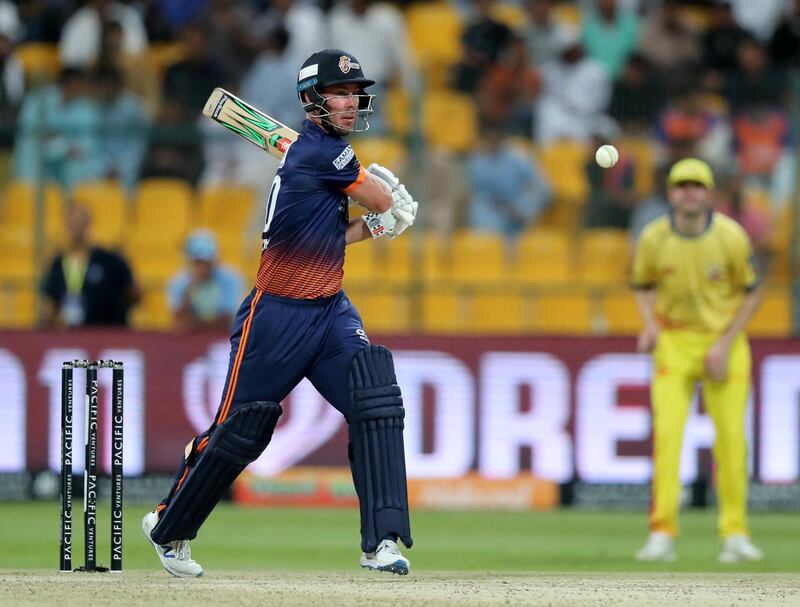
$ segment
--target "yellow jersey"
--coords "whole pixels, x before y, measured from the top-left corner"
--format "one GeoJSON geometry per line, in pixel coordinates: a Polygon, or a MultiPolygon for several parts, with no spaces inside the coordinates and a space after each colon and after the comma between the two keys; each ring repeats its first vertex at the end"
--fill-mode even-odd
{"type": "Polygon", "coordinates": [[[631,286],[636,289],[654,289],[656,293],[656,315],[661,328],[683,329],[720,333],[728,327],[741,304],[745,292],[756,288],[760,280],[748,236],[737,222],[715,211],[710,214],[706,230],[697,236],[682,235],[673,227],[671,215],[659,218],[646,225],[637,243],[632,267],[631,286]]]}

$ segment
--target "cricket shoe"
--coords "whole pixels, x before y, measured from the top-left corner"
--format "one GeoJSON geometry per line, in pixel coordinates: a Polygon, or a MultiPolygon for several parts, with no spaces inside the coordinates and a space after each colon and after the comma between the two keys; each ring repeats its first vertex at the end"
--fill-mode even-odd
{"type": "Polygon", "coordinates": [[[744,535],[739,534],[732,535],[725,539],[720,553],[718,559],[721,563],[733,563],[759,561],[763,559],[763,553],[760,549],[753,545],[749,538],[744,535]]]}
{"type": "Polygon", "coordinates": [[[158,515],[154,512],[148,512],[142,520],[142,529],[145,535],[155,550],[162,565],[167,572],[176,577],[199,577],[203,575],[203,568],[191,558],[191,551],[188,540],[177,540],[164,544],[158,544],[151,539],[151,532],[158,521],[158,515]]]}
{"type": "Polygon", "coordinates": [[[402,555],[395,541],[386,539],[382,541],[374,552],[366,553],[362,553],[360,560],[361,567],[373,570],[390,572],[400,575],[408,575],[410,568],[410,561],[402,555]]]}
{"type": "Polygon", "coordinates": [[[636,560],[641,561],[657,561],[672,562],[677,559],[674,544],[674,538],[668,534],[663,532],[652,532],[644,546],[635,555],[636,560]]]}

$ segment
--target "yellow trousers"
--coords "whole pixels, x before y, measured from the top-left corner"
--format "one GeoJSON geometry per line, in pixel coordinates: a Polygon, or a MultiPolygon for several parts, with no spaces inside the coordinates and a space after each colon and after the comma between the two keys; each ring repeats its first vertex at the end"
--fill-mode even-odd
{"type": "Polygon", "coordinates": [[[712,334],[689,331],[662,330],[654,355],[654,373],[651,389],[653,417],[653,467],[650,530],[677,536],[680,489],[679,471],[680,455],[685,424],[697,383],[701,383],[704,405],[715,426],[716,435],[712,453],[716,466],[716,485],[719,508],[719,532],[723,539],[734,534],[748,534],[746,519],[747,481],[745,419],[747,399],[750,388],[751,357],[747,337],[743,333],[736,337],[730,351],[727,378],[722,381],[713,381],[706,376],[704,365],[705,354],[718,337],[712,334]]]}

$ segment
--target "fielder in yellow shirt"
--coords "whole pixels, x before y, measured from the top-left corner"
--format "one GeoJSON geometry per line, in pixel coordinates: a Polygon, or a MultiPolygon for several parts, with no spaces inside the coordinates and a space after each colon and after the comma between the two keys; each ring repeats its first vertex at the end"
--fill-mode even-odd
{"type": "Polygon", "coordinates": [[[751,356],[744,328],[760,303],[759,281],[748,236],[734,220],[713,211],[713,173],[707,163],[690,157],[674,164],[668,176],[668,196],[671,212],[647,225],[637,243],[632,271],[632,284],[645,326],[638,339],[639,352],[653,352],[654,362],[651,396],[653,419],[653,473],[649,540],[635,556],[644,561],[671,561],[676,559],[674,541],[678,531],[680,453],[685,423],[697,383],[701,385],[705,407],[715,426],[716,436],[713,448],[719,509],[719,531],[724,544],[718,558],[722,563],[762,559],[762,552],[750,542],[746,520],[747,482],[745,419],[747,398],[750,388],[751,356]]]}

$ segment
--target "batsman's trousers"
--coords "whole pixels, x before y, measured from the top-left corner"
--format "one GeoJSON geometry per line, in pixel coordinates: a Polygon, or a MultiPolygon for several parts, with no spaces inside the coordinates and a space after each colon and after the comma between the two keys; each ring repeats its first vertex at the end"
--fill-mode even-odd
{"type": "Polygon", "coordinates": [[[704,406],[714,425],[716,434],[713,450],[717,496],[719,504],[719,532],[723,539],[734,534],[747,534],[746,512],[747,482],[745,419],[747,400],[751,383],[751,354],[746,336],[742,333],[736,337],[731,347],[726,378],[722,382],[707,378],[704,361],[707,352],[719,336],[715,334],[681,330],[662,330],[654,355],[654,373],[651,389],[653,420],[653,469],[650,526],[653,532],[665,532],[673,536],[678,534],[678,515],[680,488],[679,471],[680,455],[685,424],[697,383],[701,384],[704,406]]]}

